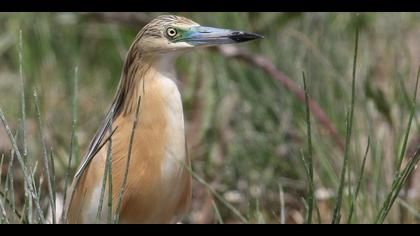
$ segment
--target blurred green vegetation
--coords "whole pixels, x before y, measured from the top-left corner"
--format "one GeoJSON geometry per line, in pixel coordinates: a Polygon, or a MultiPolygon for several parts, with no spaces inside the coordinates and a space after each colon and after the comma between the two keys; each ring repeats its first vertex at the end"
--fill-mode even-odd
{"type": "MultiPolygon", "coordinates": [[[[301,72],[305,70],[309,95],[324,111],[344,141],[346,130],[346,115],[350,105],[355,29],[359,28],[360,36],[356,83],[356,96],[347,185],[354,190],[369,136],[371,141],[366,168],[352,223],[372,223],[390,189],[395,171],[395,165],[410,114],[410,102],[420,61],[420,13],[365,13],[361,14],[339,13],[170,13],[187,17],[203,25],[252,31],[264,35],[266,39],[239,45],[242,49],[269,58],[278,69],[303,89],[301,72]]],[[[204,49],[182,55],[177,64],[186,118],[187,136],[194,171],[251,223],[279,223],[283,211],[286,223],[303,223],[305,218],[305,202],[307,195],[307,181],[301,156],[307,152],[307,137],[305,117],[305,105],[281,84],[258,68],[234,59],[227,59],[216,51],[204,49]],[[280,189],[284,192],[285,207],[281,208],[280,189]]],[[[23,67],[28,118],[26,122],[31,160],[41,160],[42,153],[37,126],[32,92],[35,87],[39,95],[47,146],[52,148],[57,176],[58,191],[62,191],[65,168],[70,152],[72,125],[71,109],[73,81],[77,67],[79,81],[77,101],[78,118],[77,137],[82,155],[112,101],[118,83],[125,54],[136,34],[143,27],[113,20],[105,21],[80,13],[0,13],[0,105],[13,128],[20,127],[19,34],[21,29],[23,42],[23,67]]],[[[343,152],[316,119],[312,118],[312,136],[316,197],[323,222],[331,222],[334,205],[334,198],[339,181],[343,152]]],[[[217,223],[217,211],[225,223],[240,222],[223,201],[216,200],[201,183],[195,182],[192,209],[185,222],[192,223],[217,223]]],[[[418,170],[406,186],[386,221],[390,223],[420,223],[420,184],[414,180],[420,176],[418,170]]],[[[419,123],[416,118],[409,137],[409,154],[419,143],[419,123]]],[[[10,144],[1,126],[0,131],[0,152],[10,153],[10,144]]],[[[343,212],[349,209],[351,196],[346,192],[343,204],[343,212]]],[[[147,20],[165,13],[138,13],[147,20]]]]}

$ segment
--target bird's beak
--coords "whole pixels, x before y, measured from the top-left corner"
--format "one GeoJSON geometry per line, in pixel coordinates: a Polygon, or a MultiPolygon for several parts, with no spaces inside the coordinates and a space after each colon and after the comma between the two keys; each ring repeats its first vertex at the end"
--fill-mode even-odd
{"type": "Polygon", "coordinates": [[[184,40],[188,43],[195,46],[207,46],[224,44],[228,44],[239,43],[257,39],[265,38],[263,36],[253,33],[239,31],[233,30],[216,28],[210,27],[197,26],[191,28],[188,36],[184,40]]]}

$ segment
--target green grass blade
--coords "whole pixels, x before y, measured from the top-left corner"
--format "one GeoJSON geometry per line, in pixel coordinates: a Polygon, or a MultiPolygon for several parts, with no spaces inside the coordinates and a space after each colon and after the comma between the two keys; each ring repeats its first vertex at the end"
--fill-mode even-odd
{"type": "Polygon", "coordinates": [[[239,210],[234,207],[233,205],[228,202],[218,193],[214,190],[212,186],[194,172],[193,172],[191,168],[186,166],[184,163],[181,163],[189,172],[192,176],[195,179],[200,183],[205,186],[210,193],[214,196],[221,202],[230,210],[231,210],[233,214],[237,216],[241,222],[245,224],[248,223],[248,220],[241,214],[239,210]]]}
{"type": "Polygon", "coordinates": [[[6,191],[7,192],[9,193],[10,199],[10,204],[12,212],[16,212],[15,194],[14,183],[14,165],[13,167],[14,159],[15,156],[12,149],[11,154],[11,159],[9,163],[8,173],[6,179],[7,179],[8,177],[9,181],[6,180],[6,184],[8,181],[8,185],[10,189],[7,188],[6,191]]]}
{"type": "Polygon", "coordinates": [[[420,211],[417,209],[411,206],[410,205],[409,203],[405,201],[401,198],[398,197],[397,199],[399,204],[402,206],[409,212],[418,220],[420,220],[420,211]]]}
{"type": "MultiPolygon", "coordinates": [[[[56,180],[55,163],[53,154],[53,150],[51,146],[50,149],[50,160],[49,158],[51,169],[51,183],[52,191],[54,202],[54,207],[56,208],[56,199],[57,201],[56,194],[57,189],[56,186],[56,180]]],[[[55,219],[54,218],[53,223],[57,223],[57,220],[55,219]]],[[[56,213],[53,214],[53,216],[56,217],[56,213]]],[[[56,209],[54,210],[57,211],[56,209]]]]}
{"type": "Polygon", "coordinates": [[[420,73],[420,69],[419,69],[417,74],[417,78],[413,96],[411,104],[411,111],[409,119],[404,137],[403,144],[398,158],[397,161],[396,169],[396,173],[399,173],[401,169],[402,162],[404,158],[407,147],[408,139],[410,132],[412,124],[413,119],[415,115],[415,106],[416,102],[418,85],[420,73]]]}
{"type": "Polygon", "coordinates": [[[4,197],[2,196],[0,196],[0,223],[9,223],[8,215],[7,215],[4,202],[3,201],[4,197]]]}
{"type": "MultiPolygon", "coordinates": [[[[51,163],[50,163],[47,149],[47,145],[45,141],[45,138],[43,130],[43,126],[39,104],[39,99],[36,91],[34,87],[33,92],[33,93],[36,111],[38,124],[38,129],[40,136],[41,141],[42,155],[44,167],[44,172],[46,176],[48,189],[48,192],[50,200],[50,205],[52,209],[52,218],[53,216],[52,223],[56,225],[56,200],[54,197],[55,195],[53,189],[53,179],[50,168],[51,163]]],[[[41,188],[41,183],[40,186],[41,188]]]]}
{"type": "MultiPolygon", "coordinates": [[[[98,209],[96,219],[97,223],[99,223],[101,218],[102,211],[105,194],[107,179],[108,179],[109,186],[108,189],[109,189],[108,194],[108,205],[110,200],[111,204],[111,209],[109,205],[108,206],[108,223],[112,223],[112,170],[112,138],[110,138],[109,139],[108,144],[107,155],[102,182],[102,184],[100,196],[98,209]]],[[[110,136],[111,137],[112,133],[112,120],[110,120],[109,130],[110,136]]],[[[113,117],[113,115],[110,116],[113,117]]]]}
{"type": "MultiPolygon", "coordinates": [[[[22,31],[20,28],[19,33],[19,46],[18,50],[19,64],[19,70],[20,88],[20,92],[21,114],[21,118],[22,124],[21,126],[23,142],[23,159],[26,165],[27,160],[28,150],[28,149],[26,121],[26,112],[25,89],[25,83],[23,69],[23,40],[22,31]]],[[[24,213],[21,215],[31,216],[31,212],[29,212],[28,206],[24,204],[24,209],[23,207],[24,213]]],[[[25,203],[27,203],[28,202],[27,187],[26,179],[24,179],[25,193],[25,203]]]]}
{"type": "Polygon", "coordinates": [[[3,152],[1,155],[0,162],[0,190],[2,185],[3,167],[2,169],[5,157],[3,152]]]}
{"type": "MultiPolygon", "coordinates": [[[[72,91],[72,104],[71,102],[72,110],[72,127],[70,145],[69,156],[65,178],[63,198],[63,209],[61,218],[63,223],[66,222],[65,207],[66,202],[68,197],[67,194],[71,176],[70,174],[73,160],[75,155],[77,155],[76,148],[77,150],[77,135],[76,137],[77,129],[77,116],[78,118],[77,109],[78,87],[78,78],[79,80],[78,71],[78,67],[74,67],[74,73],[72,91]]],[[[77,161],[78,157],[76,157],[77,161]]]]}
{"type": "Polygon", "coordinates": [[[313,150],[312,143],[311,126],[310,117],[309,100],[308,91],[306,83],[306,77],[304,72],[302,72],[302,76],[303,80],[305,96],[306,119],[307,131],[308,153],[307,161],[308,167],[308,172],[307,170],[308,176],[309,185],[308,208],[306,223],[311,225],[312,221],[312,214],[314,207],[317,208],[317,206],[315,198],[314,177],[313,168],[313,150]]]}
{"type": "Polygon", "coordinates": [[[23,147],[23,156],[26,161],[27,155],[27,144],[26,123],[26,113],[25,92],[25,87],[23,71],[23,45],[22,34],[22,30],[20,30],[19,33],[19,74],[21,90],[21,95],[20,93],[21,99],[21,111],[22,127],[23,147]]]}
{"type": "Polygon", "coordinates": [[[123,195],[125,191],[128,177],[129,166],[130,164],[132,147],[134,140],[134,136],[137,125],[139,120],[138,121],[140,111],[141,97],[140,95],[137,102],[136,115],[135,120],[134,120],[131,134],[129,143],[129,147],[124,176],[122,183],[120,187],[120,191],[119,192],[117,205],[115,213],[114,223],[118,223],[119,221],[120,210],[121,208],[123,195]]]}
{"type": "Polygon", "coordinates": [[[354,194],[352,198],[350,207],[347,219],[347,223],[350,224],[353,216],[354,208],[356,202],[360,189],[364,174],[365,167],[367,159],[370,146],[370,137],[368,137],[368,140],[367,145],[362,163],[361,169],[359,175],[356,188],[354,194]]]}
{"type": "MultiPolygon", "coordinates": [[[[406,167],[401,171],[397,170],[396,174],[395,174],[391,189],[378,213],[376,218],[375,223],[383,223],[399,193],[402,187],[405,183],[409,175],[411,174],[420,158],[420,149],[417,148],[416,152],[412,158],[409,161],[406,167]]],[[[403,142],[406,143],[406,139],[408,138],[408,134],[410,130],[412,120],[416,112],[416,101],[415,99],[418,85],[420,76],[420,65],[418,68],[416,83],[415,93],[413,97],[413,102],[410,115],[409,124],[407,128],[405,133],[405,137],[403,142]]],[[[400,153],[400,156],[397,157],[399,162],[401,156],[401,152],[404,157],[405,153],[406,145],[403,144],[403,147],[400,153]]]]}
{"type": "MultiPolygon", "coordinates": [[[[21,166],[23,171],[24,177],[26,180],[29,193],[29,194],[33,200],[35,200],[39,199],[35,187],[34,183],[33,185],[34,180],[32,175],[30,169],[26,166],[22,156],[18,148],[17,142],[13,136],[7,121],[6,120],[3,112],[1,108],[0,109],[0,119],[4,126],[10,141],[11,141],[12,147],[15,153],[19,163],[21,166]]],[[[43,214],[41,206],[39,201],[35,201],[35,208],[37,212],[37,216],[38,218],[41,222],[45,222],[45,218],[43,214]]]]}
{"type": "Polygon", "coordinates": [[[109,225],[110,224],[112,223],[113,215],[113,199],[112,195],[113,189],[112,168],[112,125],[110,125],[109,128],[110,137],[109,141],[109,145],[107,153],[107,161],[108,169],[107,167],[108,177],[108,217],[107,221],[109,225]]]}
{"type": "Polygon", "coordinates": [[[350,112],[347,117],[346,142],[343,164],[340,177],[340,184],[338,188],[336,203],[333,215],[332,223],[337,224],[340,222],[341,214],[341,208],[343,200],[343,196],[345,181],[346,172],[350,153],[350,143],[352,131],[354,111],[355,95],[355,84],[356,80],[357,62],[358,51],[359,35],[358,25],[356,28],[355,45],[353,63],[352,81],[351,102],[350,108],[350,112]]]}
{"type": "Polygon", "coordinates": [[[212,205],[216,216],[216,218],[219,224],[224,224],[224,222],[219,210],[215,202],[216,201],[212,201],[212,205]]]}

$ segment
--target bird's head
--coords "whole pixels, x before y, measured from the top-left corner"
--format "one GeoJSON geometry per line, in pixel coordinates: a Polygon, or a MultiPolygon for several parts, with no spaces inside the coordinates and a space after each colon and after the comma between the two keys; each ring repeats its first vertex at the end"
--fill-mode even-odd
{"type": "Polygon", "coordinates": [[[141,30],[137,38],[136,43],[140,50],[144,53],[163,53],[183,51],[198,47],[238,43],[263,38],[263,37],[257,34],[233,30],[208,27],[202,26],[191,20],[184,17],[169,15],[163,15],[154,19],[141,30]]]}

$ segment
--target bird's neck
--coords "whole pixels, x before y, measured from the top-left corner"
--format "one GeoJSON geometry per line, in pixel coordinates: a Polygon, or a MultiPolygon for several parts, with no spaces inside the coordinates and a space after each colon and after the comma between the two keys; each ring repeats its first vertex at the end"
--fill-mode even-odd
{"type": "Polygon", "coordinates": [[[163,78],[161,77],[172,79],[176,84],[176,74],[174,64],[177,54],[167,54],[155,56],[151,56],[145,55],[145,56],[129,54],[125,63],[123,73],[114,103],[115,107],[114,111],[116,116],[121,114],[125,115],[135,111],[137,102],[145,92],[144,90],[147,83],[154,79],[163,78]]]}
{"type": "Polygon", "coordinates": [[[155,61],[152,67],[154,69],[155,69],[157,73],[163,76],[171,79],[175,82],[177,82],[176,75],[175,67],[174,66],[175,60],[177,56],[176,54],[165,54],[165,56],[161,56],[155,59],[155,61]]]}

